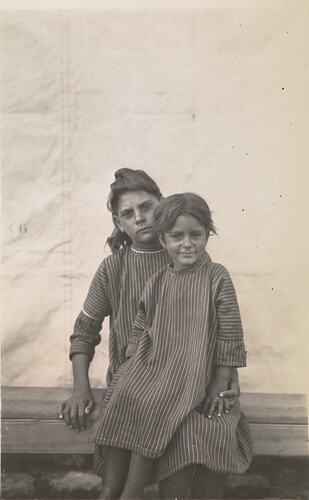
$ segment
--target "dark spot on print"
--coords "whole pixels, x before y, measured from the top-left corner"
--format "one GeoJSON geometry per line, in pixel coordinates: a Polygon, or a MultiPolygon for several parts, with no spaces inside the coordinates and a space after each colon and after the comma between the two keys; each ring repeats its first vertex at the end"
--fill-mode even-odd
{"type": "Polygon", "coordinates": [[[245,210],[246,209],[242,208],[242,212],[245,212],[245,210]]]}
{"type": "Polygon", "coordinates": [[[274,288],[272,286],[271,290],[274,291],[274,288]]]}
{"type": "Polygon", "coordinates": [[[195,120],[196,116],[194,112],[192,115],[192,120],[195,120]]]}
{"type": "Polygon", "coordinates": [[[286,89],[283,87],[280,89],[283,91],[286,89]]]}

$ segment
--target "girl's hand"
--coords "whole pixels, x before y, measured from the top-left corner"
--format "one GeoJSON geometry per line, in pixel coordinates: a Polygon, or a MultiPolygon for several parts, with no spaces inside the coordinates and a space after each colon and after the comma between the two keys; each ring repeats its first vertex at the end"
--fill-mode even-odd
{"type": "Polygon", "coordinates": [[[211,418],[214,412],[216,411],[217,415],[220,417],[223,413],[224,410],[227,414],[229,410],[229,405],[228,398],[224,398],[220,395],[224,394],[222,393],[219,388],[216,393],[211,396],[209,391],[208,389],[208,394],[203,404],[202,411],[205,417],[211,418]]]}
{"type": "Polygon", "coordinates": [[[240,396],[241,393],[239,384],[238,373],[236,368],[233,369],[231,384],[229,389],[221,392],[220,392],[218,397],[223,398],[223,402],[224,410],[227,414],[232,407],[233,407],[240,396]]]}
{"type": "Polygon", "coordinates": [[[211,418],[214,412],[216,411],[218,416],[221,416],[224,411],[228,412],[230,407],[229,403],[228,398],[224,397],[224,392],[229,390],[230,382],[232,378],[232,368],[228,367],[218,366],[215,369],[211,382],[207,388],[206,397],[202,407],[203,414],[209,418],[211,418]]]}
{"type": "Polygon", "coordinates": [[[94,410],[95,404],[93,396],[91,390],[74,390],[72,397],[65,401],[60,404],[58,408],[58,413],[59,419],[64,419],[66,423],[69,427],[78,431],[80,430],[84,430],[86,425],[86,415],[88,415],[94,410]]]}

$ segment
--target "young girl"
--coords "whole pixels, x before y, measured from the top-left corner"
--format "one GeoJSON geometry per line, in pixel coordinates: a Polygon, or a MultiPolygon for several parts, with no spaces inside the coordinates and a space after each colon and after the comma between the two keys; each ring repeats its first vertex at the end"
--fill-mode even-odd
{"type": "MultiPolygon", "coordinates": [[[[124,362],[129,335],[137,310],[138,302],[146,282],[153,273],[167,264],[169,260],[167,252],[161,245],[154,224],[153,213],[162,196],[158,186],[144,171],[124,168],[115,172],[115,180],[112,185],[107,206],[112,213],[115,228],[108,242],[113,254],[103,260],[93,279],[83,308],[76,321],[71,339],[71,349],[70,356],[72,360],[74,384],[73,396],[59,406],[59,418],[63,419],[72,429],[81,430],[85,427],[85,416],[93,410],[94,403],[87,371],[95,351],[95,347],[100,341],[100,332],[105,315],[110,317],[109,364],[107,383],[111,391],[113,375],[124,362]]],[[[172,464],[163,485],[165,489],[174,484],[173,478],[177,477],[177,473],[182,467],[182,461],[179,462],[177,453],[171,450],[172,464]]],[[[97,445],[95,453],[95,471],[102,476],[106,457],[103,448],[97,445]]],[[[122,491],[122,484],[125,480],[129,456],[122,462],[123,473],[117,476],[116,487],[108,492],[111,497],[122,491]]],[[[235,399],[239,392],[237,371],[234,371],[233,389],[226,391],[224,395],[235,399]]]]}
{"type": "MultiPolygon", "coordinates": [[[[159,458],[158,477],[162,479],[171,472],[171,456],[188,431],[195,429],[196,436],[192,435],[190,444],[194,457],[190,457],[189,464],[199,463],[219,472],[244,471],[250,463],[251,453],[248,432],[244,440],[240,441],[237,426],[240,420],[239,406],[221,416],[222,404],[220,394],[229,387],[233,367],[245,366],[246,359],[241,322],[234,288],[227,270],[219,264],[213,264],[205,249],[210,232],[215,232],[208,205],[202,198],[191,193],[169,196],[155,210],[155,221],[161,237],[161,243],[168,251],[172,264],[155,273],[147,283],[140,301],[126,353],[129,360],[121,369],[112,392],[102,410],[93,431],[96,443],[108,446],[108,461],[106,469],[107,492],[113,489],[122,461],[129,461],[129,468],[121,498],[140,498],[152,472],[153,459],[159,458]],[[218,405],[218,415],[213,414],[218,405]]],[[[187,499],[193,493],[180,490],[176,495],[187,499]]],[[[183,467],[187,465],[185,456],[179,459],[183,467]]]]}

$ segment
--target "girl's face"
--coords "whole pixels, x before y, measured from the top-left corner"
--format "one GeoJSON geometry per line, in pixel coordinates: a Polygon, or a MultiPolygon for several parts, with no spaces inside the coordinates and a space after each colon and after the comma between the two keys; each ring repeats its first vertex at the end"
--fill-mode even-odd
{"type": "Polygon", "coordinates": [[[159,204],[159,200],[153,195],[145,191],[141,190],[139,191],[129,191],[121,195],[118,202],[118,214],[113,216],[114,224],[122,231],[126,232],[131,239],[133,245],[141,249],[157,247],[159,244],[158,234],[154,228],[154,220],[153,215],[155,207],[159,204]]]}
{"type": "Polygon", "coordinates": [[[207,242],[207,236],[205,228],[199,223],[197,219],[190,215],[182,215],[177,218],[175,224],[169,231],[164,233],[164,238],[161,242],[166,248],[172,260],[175,269],[184,269],[189,267],[200,259],[204,253],[207,242]]]}

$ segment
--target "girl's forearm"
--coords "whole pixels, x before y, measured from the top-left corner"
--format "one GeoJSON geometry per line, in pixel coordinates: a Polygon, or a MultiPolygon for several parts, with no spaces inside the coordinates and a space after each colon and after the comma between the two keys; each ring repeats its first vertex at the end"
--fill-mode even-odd
{"type": "Polygon", "coordinates": [[[233,367],[232,370],[232,380],[231,382],[235,384],[239,384],[239,382],[238,371],[236,367],[233,367]]]}
{"type": "Polygon", "coordinates": [[[220,382],[229,384],[231,381],[233,373],[233,369],[232,367],[222,366],[216,366],[215,369],[214,376],[216,380],[220,380],[220,382]]]}
{"type": "Polygon", "coordinates": [[[89,371],[90,359],[88,355],[83,353],[77,353],[73,355],[72,359],[73,379],[74,389],[79,390],[89,390],[90,388],[89,375],[89,371]]]}

